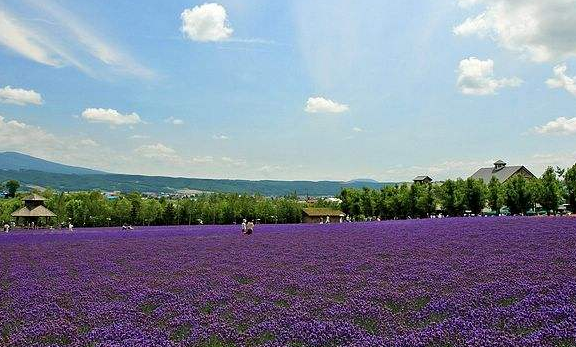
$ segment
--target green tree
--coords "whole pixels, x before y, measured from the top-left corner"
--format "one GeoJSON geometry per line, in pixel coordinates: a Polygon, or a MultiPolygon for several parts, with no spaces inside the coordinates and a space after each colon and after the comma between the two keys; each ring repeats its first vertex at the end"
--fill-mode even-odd
{"type": "Polygon", "coordinates": [[[568,205],[570,205],[571,212],[576,213],[576,163],[571,168],[567,170],[564,176],[564,180],[566,188],[568,205]]]}
{"type": "Polygon", "coordinates": [[[362,210],[364,215],[367,217],[371,217],[375,215],[375,199],[373,190],[365,187],[362,191],[360,199],[361,199],[362,210]]]}
{"type": "Polygon", "coordinates": [[[159,201],[155,199],[143,199],[142,202],[138,217],[143,225],[148,225],[155,224],[162,212],[162,207],[159,201]]]}
{"type": "Polygon", "coordinates": [[[530,207],[533,198],[531,190],[529,186],[529,182],[524,176],[518,175],[506,182],[505,186],[505,201],[512,214],[526,214],[530,207]]]}
{"type": "Polygon", "coordinates": [[[482,180],[476,180],[469,177],[465,182],[465,203],[467,207],[473,214],[478,215],[481,213],[486,204],[486,200],[485,185],[482,180]]]}
{"type": "Polygon", "coordinates": [[[436,201],[434,193],[435,193],[432,184],[425,184],[420,186],[418,197],[417,195],[416,209],[418,212],[418,216],[424,218],[428,217],[434,213],[436,208],[436,201]]]}
{"type": "Polygon", "coordinates": [[[17,191],[20,187],[20,183],[16,180],[9,180],[9,181],[5,183],[6,188],[8,191],[8,196],[12,198],[16,196],[16,193],[17,191]]]}
{"type": "Polygon", "coordinates": [[[128,198],[121,197],[113,201],[112,208],[112,220],[114,220],[117,225],[122,225],[126,224],[130,222],[132,209],[132,204],[128,198]]]}
{"type": "Polygon", "coordinates": [[[175,208],[172,202],[167,202],[164,209],[163,216],[162,215],[163,219],[165,225],[173,225],[175,220],[175,214],[176,216],[175,208]]]}
{"type": "Polygon", "coordinates": [[[465,205],[465,183],[460,178],[456,181],[450,180],[445,181],[442,185],[439,192],[439,198],[445,214],[449,216],[460,216],[464,213],[465,205]]]}
{"type": "Polygon", "coordinates": [[[488,205],[490,206],[491,210],[499,214],[504,204],[504,192],[502,184],[496,177],[492,177],[488,185],[487,190],[487,197],[488,205]]]}
{"type": "Polygon", "coordinates": [[[562,197],[562,193],[561,184],[556,175],[555,171],[552,167],[548,167],[542,176],[540,180],[540,187],[538,196],[537,201],[548,214],[555,213],[558,209],[562,197]]]}

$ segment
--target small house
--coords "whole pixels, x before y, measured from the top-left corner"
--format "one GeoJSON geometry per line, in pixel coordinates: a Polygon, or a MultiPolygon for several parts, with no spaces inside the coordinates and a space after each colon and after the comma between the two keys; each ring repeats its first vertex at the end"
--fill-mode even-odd
{"type": "Polygon", "coordinates": [[[303,214],[302,219],[303,223],[314,224],[327,223],[342,223],[344,219],[345,215],[342,211],[329,208],[303,208],[303,214]]]}

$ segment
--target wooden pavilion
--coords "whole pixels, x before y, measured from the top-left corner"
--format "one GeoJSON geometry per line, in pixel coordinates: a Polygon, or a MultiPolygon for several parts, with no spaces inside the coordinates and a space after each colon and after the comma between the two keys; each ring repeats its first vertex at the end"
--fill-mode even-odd
{"type": "Polygon", "coordinates": [[[44,203],[46,199],[36,194],[32,194],[32,195],[24,199],[25,206],[11,214],[16,220],[17,224],[22,221],[22,224],[30,226],[33,222],[35,226],[39,226],[41,224],[47,225],[50,219],[55,217],[57,215],[44,206],[44,203]]]}

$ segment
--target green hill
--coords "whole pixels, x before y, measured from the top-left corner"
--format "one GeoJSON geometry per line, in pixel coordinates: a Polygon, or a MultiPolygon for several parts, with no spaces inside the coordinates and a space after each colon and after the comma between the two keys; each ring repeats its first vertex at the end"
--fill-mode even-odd
{"type": "Polygon", "coordinates": [[[309,181],[273,181],[269,180],[259,181],[211,179],[177,178],[134,175],[108,174],[100,174],[82,175],[53,173],[30,170],[0,170],[0,182],[12,179],[19,180],[23,185],[32,186],[49,187],[61,191],[77,191],[92,190],[134,192],[173,193],[186,189],[213,192],[257,193],[268,196],[282,196],[296,192],[299,195],[322,196],[332,196],[338,194],[342,188],[349,187],[359,188],[366,187],[379,189],[388,183],[357,182],[351,183],[328,181],[313,182],[309,181]]]}

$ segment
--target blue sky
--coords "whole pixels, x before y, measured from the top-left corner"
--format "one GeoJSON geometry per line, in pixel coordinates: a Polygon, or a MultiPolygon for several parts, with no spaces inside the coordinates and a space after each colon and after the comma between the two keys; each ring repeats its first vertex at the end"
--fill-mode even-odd
{"type": "Polygon", "coordinates": [[[346,180],[365,176],[385,181],[409,180],[420,173],[439,179],[469,175],[498,158],[513,164],[525,164],[539,175],[547,165],[573,165],[576,157],[576,29],[576,0],[467,0],[347,1],[341,0],[293,1],[232,0],[209,3],[190,1],[114,1],[114,6],[91,0],[0,0],[0,150],[14,150],[61,162],[123,173],[216,178],[346,180]]]}

